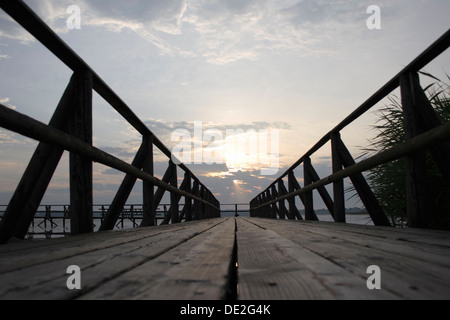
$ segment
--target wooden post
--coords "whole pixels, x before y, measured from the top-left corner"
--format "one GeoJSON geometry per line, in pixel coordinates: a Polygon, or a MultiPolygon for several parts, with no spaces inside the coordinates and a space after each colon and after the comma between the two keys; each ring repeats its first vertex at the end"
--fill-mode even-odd
{"type": "MultiPolygon", "coordinates": [[[[333,183],[334,207],[334,218],[335,222],[346,223],[345,203],[344,180],[333,183]]],[[[343,166],[339,150],[340,133],[338,132],[331,133],[332,157],[332,166],[333,174],[337,172],[342,170],[343,166]]]]}
{"type": "MultiPolygon", "coordinates": [[[[201,207],[199,201],[195,200],[194,199],[193,208],[193,215],[192,220],[198,220],[200,219],[201,211],[201,207]]],[[[192,191],[192,194],[198,197],[200,197],[200,188],[199,181],[196,179],[194,179],[192,191]]]]}
{"type": "MultiPolygon", "coordinates": [[[[172,192],[170,196],[171,200],[171,209],[170,207],[171,212],[171,216],[172,224],[178,223],[179,213],[179,206],[178,195],[173,193],[172,192]]],[[[170,183],[172,187],[178,188],[177,174],[177,167],[172,161],[171,163],[172,169],[173,171],[171,181],[170,183]]]]}
{"type": "Polygon", "coordinates": [[[257,207],[259,208],[254,211],[255,217],[261,217],[261,209],[263,209],[259,207],[261,204],[261,194],[256,197],[256,207],[257,207]]]}
{"type": "MultiPolygon", "coordinates": [[[[427,204],[428,200],[427,193],[427,175],[426,152],[421,152],[410,155],[406,160],[407,199],[408,226],[415,228],[428,228],[431,222],[430,215],[427,214],[427,204]]],[[[415,104],[415,90],[411,74],[407,74],[400,77],[400,82],[406,139],[410,139],[420,134],[423,130],[420,124],[419,115],[416,111],[415,104]]]]}
{"type": "MultiPolygon", "coordinates": [[[[272,209],[275,213],[274,217],[276,220],[277,214],[279,218],[280,219],[285,219],[284,212],[280,210],[281,208],[281,202],[280,202],[277,207],[277,203],[274,203],[270,206],[272,206],[272,209]],[[279,205],[280,209],[278,207],[279,205]]],[[[276,190],[276,186],[274,185],[272,185],[271,190],[272,190],[271,195],[271,200],[275,200],[279,195],[278,191],[276,190]]]]}
{"type": "MultiPolygon", "coordinates": [[[[418,133],[424,133],[437,127],[442,124],[437,113],[435,111],[429,100],[423,90],[420,84],[419,75],[416,73],[410,73],[401,77],[401,83],[404,90],[405,96],[406,109],[411,108],[416,116],[418,133]],[[407,97],[409,93],[410,98],[407,97]]],[[[439,144],[430,148],[431,153],[436,164],[447,183],[450,184],[450,166],[448,165],[450,162],[450,142],[439,144]]]]}
{"type": "MultiPolygon", "coordinates": [[[[313,195],[313,191],[310,191],[305,193],[305,220],[311,220],[318,221],[318,219],[314,211],[313,195]]],[[[312,176],[311,178],[310,171],[310,167],[312,167],[310,158],[306,157],[304,160],[303,166],[304,172],[304,182],[305,186],[307,186],[313,183],[312,176]]]]}
{"type": "MultiPolygon", "coordinates": [[[[214,215],[212,207],[208,205],[206,205],[207,218],[209,219],[214,217],[214,215]]],[[[210,192],[211,191],[207,189],[206,192],[206,200],[210,203],[212,203],[212,198],[213,200],[212,193],[210,192]]]]}
{"type": "MultiPolygon", "coordinates": [[[[71,234],[78,234],[93,232],[93,188],[92,183],[93,165],[91,160],[78,154],[70,153],[70,193],[71,215],[71,234]]],[[[71,120],[69,129],[71,135],[91,145],[93,144],[92,131],[92,73],[83,73],[83,85],[80,89],[80,94],[77,98],[78,106],[74,113],[74,117],[71,120]]]]}
{"type": "MultiPolygon", "coordinates": [[[[178,223],[179,211],[179,199],[177,194],[171,192],[170,195],[171,207],[170,205],[169,211],[162,223],[162,225],[165,225],[172,221],[172,224],[178,223]]],[[[167,170],[171,172],[170,177],[170,185],[176,188],[178,188],[177,176],[177,166],[170,159],[169,164],[169,168],[167,170]]]]}
{"type": "MultiPolygon", "coordinates": [[[[269,215],[268,211],[269,213],[270,208],[266,205],[267,206],[262,207],[261,217],[266,218],[268,218],[269,215]]],[[[269,199],[267,199],[267,195],[265,191],[262,193],[261,200],[262,204],[268,203],[269,199]]]]}
{"type": "MultiPolygon", "coordinates": [[[[302,189],[299,183],[295,177],[289,181],[291,183],[294,190],[298,190],[302,189]]],[[[299,197],[305,207],[306,207],[305,202],[306,204],[305,196],[304,194],[300,194],[299,197]]],[[[303,220],[303,219],[299,213],[297,217],[298,220],[303,220]]]]}
{"type": "MultiPolygon", "coordinates": [[[[143,181],[143,219],[141,223],[141,227],[155,226],[156,212],[156,208],[154,202],[155,198],[154,189],[154,185],[146,181],[143,181]]],[[[153,176],[154,176],[153,151],[153,135],[143,136],[143,143],[145,146],[146,154],[145,161],[143,165],[143,171],[153,176]]]]}
{"type": "MultiPolygon", "coordinates": [[[[266,218],[268,218],[272,219],[272,218],[276,217],[276,212],[273,211],[271,206],[269,205],[265,207],[266,209],[266,218]]],[[[265,197],[266,202],[272,201],[271,200],[271,196],[270,189],[267,189],[265,193],[266,199],[265,197]]]]}
{"type": "MultiPolygon", "coordinates": [[[[322,186],[317,189],[321,197],[330,213],[334,220],[334,205],[333,201],[328,192],[324,186],[322,186]]],[[[308,168],[313,182],[319,181],[321,179],[320,178],[312,165],[308,168]]]]}
{"type": "Polygon", "coordinates": [[[257,206],[256,199],[257,198],[253,198],[250,202],[250,217],[256,217],[255,213],[255,209],[253,209],[257,206]]]}
{"type": "MultiPolygon", "coordinates": [[[[63,153],[62,149],[40,142],[32,157],[24,174],[21,179],[0,223],[0,243],[6,243],[11,236],[24,239],[31,223],[60,160],[63,153]]],[[[83,86],[84,80],[81,74],[75,73],[72,77],[48,125],[58,129],[67,132],[67,125],[71,119],[78,102],[77,98],[80,94],[80,90],[83,86]]]]}
{"type": "MultiPolygon", "coordinates": [[[[295,197],[291,197],[288,201],[289,205],[289,214],[291,218],[292,216],[294,220],[296,218],[299,220],[303,220],[298,209],[297,208],[295,203],[296,199],[295,197]]],[[[295,191],[294,183],[294,179],[296,182],[296,178],[293,172],[294,171],[289,171],[288,176],[288,187],[289,193],[291,193],[295,191]]]]}
{"type": "MultiPolygon", "coordinates": [[[[285,201],[280,201],[279,203],[280,211],[282,218],[282,219],[286,219],[286,217],[291,220],[295,219],[295,216],[290,215],[290,213],[287,209],[285,203],[285,201]]],[[[284,184],[284,182],[281,178],[278,182],[278,189],[279,195],[280,197],[285,195],[289,193],[288,192],[284,184]]]]}
{"type": "MultiPolygon", "coordinates": [[[[192,219],[192,199],[185,197],[185,206],[184,204],[185,212],[185,221],[191,221],[192,219]]],[[[186,186],[185,191],[186,191],[192,194],[192,179],[190,174],[186,172],[184,180],[186,181],[186,186]]]]}
{"type": "MultiPolygon", "coordinates": [[[[204,203],[200,203],[200,209],[201,207],[200,214],[200,219],[206,219],[206,205],[204,203]]],[[[204,200],[205,200],[206,194],[206,190],[205,186],[201,184],[200,194],[200,198],[204,200]]]]}
{"type": "MultiPolygon", "coordinates": [[[[389,226],[391,225],[388,219],[378,201],[367,182],[362,173],[358,173],[350,176],[350,180],[351,180],[360,198],[368,212],[372,220],[376,226],[389,226]]],[[[356,164],[353,158],[348,150],[345,145],[340,138],[336,138],[336,143],[339,151],[343,166],[346,168],[356,164]]]]}

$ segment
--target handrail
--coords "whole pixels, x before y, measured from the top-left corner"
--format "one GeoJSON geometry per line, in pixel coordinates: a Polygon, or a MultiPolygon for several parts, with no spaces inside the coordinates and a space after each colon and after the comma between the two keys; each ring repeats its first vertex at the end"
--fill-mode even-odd
{"type": "Polygon", "coordinates": [[[6,243],[12,236],[24,238],[64,150],[70,151],[71,190],[72,234],[92,232],[92,161],[98,162],[127,174],[122,183],[108,211],[107,217],[99,230],[111,230],[128,198],[137,179],[143,180],[144,219],[141,226],[150,226],[155,224],[155,211],[166,190],[170,192],[171,202],[170,214],[164,219],[163,223],[178,223],[183,219],[187,220],[220,217],[220,203],[213,194],[184,164],[180,163],[172,153],[135,114],[129,107],[100,77],[85,61],[81,58],[40,18],[21,0],[0,0],[0,7],[30,33],[74,72],[69,84],[49,124],[47,125],[0,104],[0,126],[36,140],[40,142],[0,222],[0,243],[6,243]],[[131,125],[142,135],[142,144],[131,165],[97,148],[92,145],[92,91],[96,91],[104,99],[131,125]],[[168,168],[162,180],[153,176],[153,145],[170,159],[168,168]],[[186,173],[182,184],[178,187],[177,176],[177,166],[186,173]],[[182,196],[186,199],[181,215],[179,216],[179,202],[182,196]],[[159,189],[154,192],[154,186],[159,189]]]}
{"type": "MultiPolygon", "coordinates": [[[[281,179],[287,176],[289,172],[298,167],[304,160],[304,158],[311,156],[332,139],[330,137],[332,133],[341,131],[368,111],[397,88],[399,87],[399,79],[401,75],[412,72],[417,72],[424,68],[429,63],[440,55],[449,47],[450,39],[450,29],[428,48],[374,94],[360,106],[315,144],[308,152],[296,162],[284,173],[278,178],[281,179]]],[[[270,186],[275,185],[274,181],[270,186]]]]}
{"type": "Polygon", "coordinates": [[[350,177],[356,190],[375,224],[388,226],[390,223],[365,179],[362,173],[384,163],[398,159],[406,156],[409,163],[415,164],[408,169],[408,196],[411,201],[408,214],[410,227],[428,227],[429,219],[422,200],[414,200],[424,187],[422,182],[415,176],[424,176],[424,159],[417,160],[411,153],[431,149],[433,157],[445,179],[450,182],[450,171],[447,167],[450,160],[450,145],[446,142],[450,140],[449,131],[449,124],[441,124],[428,100],[424,94],[419,81],[418,72],[433,60],[447,50],[450,45],[450,29],[448,31],[361,105],[321,139],[295,163],[250,202],[252,216],[275,218],[303,219],[295,205],[295,197],[299,196],[305,207],[307,220],[317,220],[313,206],[312,190],[318,190],[325,204],[336,222],[345,222],[345,207],[343,178],[350,177]],[[398,87],[402,89],[402,100],[405,119],[405,131],[407,135],[406,143],[364,160],[357,164],[341,139],[340,132],[373,107],[398,87]],[[331,140],[332,147],[333,174],[321,180],[311,164],[310,157],[331,140]],[[305,186],[302,188],[295,177],[294,172],[302,163],[304,167],[305,186]],[[333,200],[324,186],[333,183],[333,200]],[[288,177],[289,192],[285,187],[283,179],[288,177]],[[289,211],[285,205],[287,199],[289,203],[289,211]],[[436,148],[436,140],[441,144],[436,148]]]}
{"type": "Polygon", "coordinates": [[[252,207],[251,210],[255,210],[274,204],[319,188],[320,187],[336,182],[354,175],[368,170],[382,164],[390,162],[428,148],[431,146],[440,144],[450,140],[450,121],[438,127],[411,139],[404,143],[395,146],[387,150],[377,154],[356,164],[355,164],[315,182],[293,192],[282,196],[274,200],[265,203],[256,207],[252,207]]]}

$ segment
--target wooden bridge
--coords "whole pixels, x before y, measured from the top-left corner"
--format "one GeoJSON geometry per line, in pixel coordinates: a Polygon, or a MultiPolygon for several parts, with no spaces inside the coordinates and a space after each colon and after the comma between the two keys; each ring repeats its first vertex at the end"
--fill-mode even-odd
{"type": "Polygon", "coordinates": [[[0,299],[140,299],[163,300],[282,300],[305,299],[450,299],[450,237],[448,233],[416,229],[396,229],[385,227],[376,227],[308,221],[273,220],[257,218],[217,218],[200,221],[132,230],[103,232],[42,241],[13,242],[0,248],[0,299]],[[81,268],[81,290],[68,290],[66,283],[69,276],[66,271],[72,264],[81,268]],[[369,290],[367,267],[378,265],[381,271],[381,290],[369,290]]]}
{"type": "Polygon", "coordinates": [[[429,230],[430,216],[424,195],[427,187],[425,166],[427,151],[431,154],[444,180],[450,182],[450,123],[441,123],[424,93],[417,73],[450,46],[450,30],[446,33],[321,140],[286,172],[250,202],[250,218],[220,218],[220,204],[211,191],[183,164],[179,164],[170,151],[143,123],[117,94],[21,0],[0,0],[1,8],[28,31],[74,72],[65,92],[48,126],[0,104],[0,126],[40,142],[0,222],[0,295],[0,299],[201,299],[216,300],[367,299],[450,299],[450,232],[429,230]],[[356,164],[341,138],[340,132],[399,86],[401,91],[407,138],[405,142],[356,164]],[[64,150],[70,152],[70,221],[72,237],[43,241],[22,241],[25,236],[64,150]],[[92,145],[92,94],[94,90],[142,135],[142,145],[130,165],[92,145]],[[407,158],[408,229],[394,229],[362,173],[377,166],[401,158],[407,158]],[[93,232],[92,196],[92,162],[98,162],[126,174],[98,232],[93,232]],[[137,179],[143,182],[142,228],[120,231],[112,231],[137,179]],[[343,180],[349,177],[376,226],[371,227],[346,224],[343,180]],[[333,175],[320,179],[311,162],[311,156],[330,141],[333,175]],[[320,195],[336,223],[317,222],[312,193],[315,189],[320,195]],[[168,169],[161,180],[154,176],[153,165],[154,146],[169,159],[168,169]],[[156,210],[166,192],[170,192],[170,207],[162,226],[155,227],[156,210]],[[68,284],[70,266],[79,266],[80,288],[72,290],[68,284]],[[303,188],[293,171],[303,165],[303,188]],[[305,212],[303,217],[297,207],[296,198],[304,204],[305,212]],[[178,170],[184,171],[184,181],[178,186],[178,170]],[[333,184],[333,196],[329,195],[325,185],[333,184]]]}

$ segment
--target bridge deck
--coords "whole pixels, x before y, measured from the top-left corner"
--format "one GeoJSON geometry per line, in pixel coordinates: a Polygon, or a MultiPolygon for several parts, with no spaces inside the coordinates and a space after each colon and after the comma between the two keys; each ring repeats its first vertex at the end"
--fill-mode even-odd
{"type": "Polygon", "coordinates": [[[244,300],[255,299],[268,300],[303,299],[450,299],[450,233],[410,229],[400,230],[386,228],[328,223],[286,221],[243,218],[222,218],[153,228],[99,233],[52,240],[16,242],[0,247],[0,299],[189,299],[231,299],[236,297],[235,289],[237,284],[237,298],[244,300]],[[78,265],[81,269],[81,290],[67,290],[67,266],[78,265]],[[369,276],[366,272],[369,265],[378,265],[381,269],[381,290],[368,290],[366,284],[369,276]],[[237,282],[235,275],[236,255],[238,260],[237,282]]]}

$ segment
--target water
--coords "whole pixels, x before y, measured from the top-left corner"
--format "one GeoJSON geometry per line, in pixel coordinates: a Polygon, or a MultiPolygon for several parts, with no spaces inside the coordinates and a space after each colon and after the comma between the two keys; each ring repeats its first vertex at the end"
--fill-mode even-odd
{"type": "MultiPolygon", "coordinates": [[[[65,236],[70,234],[70,220],[68,217],[68,206],[52,206],[50,207],[42,206],[36,214],[30,227],[26,238],[31,239],[53,238],[65,236]]],[[[142,205],[126,205],[124,212],[124,216],[120,218],[116,224],[115,230],[136,228],[140,225],[142,218],[142,205]]],[[[369,215],[365,214],[352,213],[346,215],[347,223],[361,225],[374,225],[369,215]]],[[[94,206],[94,232],[98,231],[103,217],[107,210],[107,206],[94,206]]],[[[320,221],[329,222],[334,222],[332,217],[328,212],[320,211],[316,213],[320,221]]],[[[158,208],[157,215],[157,220],[160,225],[167,211],[168,205],[158,208]]],[[[222,212],[222,217],[235,217],[235,212],[231,210],[222,212]]],[[[240,217],[250,217],[249,211],[239,210],[238,213],[240,217]]],[[[0,205],[0,217],[2,216],[6,207],[0,205]]]]}

